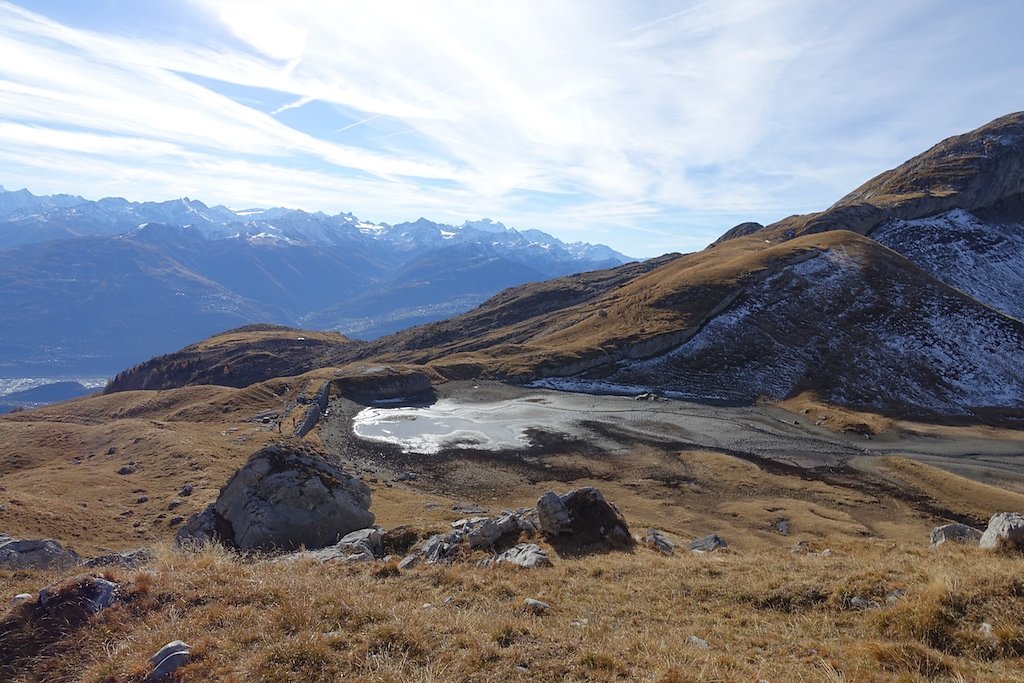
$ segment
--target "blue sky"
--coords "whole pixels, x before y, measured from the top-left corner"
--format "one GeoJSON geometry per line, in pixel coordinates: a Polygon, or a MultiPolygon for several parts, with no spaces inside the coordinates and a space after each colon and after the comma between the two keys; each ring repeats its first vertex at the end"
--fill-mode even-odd
{"type": "Polygon", "coordinates": [[[236,208],[275,206],[353,213],[369,221],[398,222],[423,216],[452,224],[487,216],[518,228],[540,228],[567,240],[602,242],[637,257],[699,249],[736,223],[823,209],[865,180],[947,137],[1024,107],[1023,3],[945,0],[742,0],[723,2],[532,1],[526,0],[324,2],[315,0],[125,0],[0,2],[0,183],[8,188],[149,200],[188,196],[236,208]]]}

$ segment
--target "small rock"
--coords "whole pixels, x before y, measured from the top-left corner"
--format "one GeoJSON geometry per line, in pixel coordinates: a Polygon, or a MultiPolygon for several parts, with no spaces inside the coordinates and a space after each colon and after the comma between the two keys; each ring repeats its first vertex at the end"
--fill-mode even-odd
{"type": "Polygon", "coordinates": [[[489,558],[482,563],[483,565],[500,564],[506,563],[516,565],[525,568],[551,567],[551,562],[546,552],[536,544],[522,543],[509,549],[493,558],[489,558]]]}
{"type": "Polygon", "coordinates": [[[413,555],[408,555],[399,562],[397,566],[401,570],[407,570],[411,569],[419,564],[420,560],[419,556],[413,555]]]}
{"type": "Polygon", "coordinates": [[[823,557],[830,557],[833,555],[833,551],[830,549],[825,549],[818,553],[818,556],[823,557]]]}
{"type": "Polygon", "coordinates": [[[11,605],[16,606],[29,601],[33,599],[33,594],[29,593],[22,593],[14,596],[11,600],[11,605]]]}
{"type": "Polygon", "coordinates": [[[142,495],[143,496],[139,496],[136,500],[136,504],[142,504],[147,503],[149,499],[148,496],[142,495]]]}
{"type": "Polygon", "coordinates": [[[902,589],[895,589],[887,594],[886,598],[886,602],[888,605],[892,605],[896,603],[900,600],[906,595],[906,591],[902,589]]]}
{"type": "Polygon", "coordinates": [[[990,623],[986,622],[982,622],[979,627],[979,631],[985,639],[994,640],[995,636],[993,627],[990,623]]]}
{"type": "Polygon", "coordinates": [[[705,640],[698,637],[694,635],[687,636],[687,643],[695,647],[702,649],[709,649],[710,647],[709,643],[705,640]]]}
{"type": "Polygon", "coordinates": [[[551,608],[550,604],[531,598],[526,598],[523,603],[525,609],[535,615],[541,615],[547,613],[551,608]]]}
{"type": "Polygon", "coordinates": [[[55,607],[59,604],[72,602],[89,614],[95,614],[113,605],[117,598],[119,585],[109,580],[92,576],[85,576],[78,579],[69,586],[49,587],[42,589],[39,594],[39,605],[46,607],[55,607]]]}
{"type": "Polygon", "coordinates": [[[855,596],[847,599],[847,604],[851,609],[858,610],[864,610],[875,609],[879,607],[879,603],[875,601],[859,596],[855,596]]]}
{"type": "Polygon", "coordinates": [[[991,549],[1002,549],[1024,551],[1024,516],[1015,512],[1002,512],[992,515],[987,528],[979,542],[980,548],[991,549]]]}
{"type": "Polygon", "coordinates": [[[117,474],[122,475],[129,475],[134,473],[138,470],[134,463],[130,463],[125,465],[118,469],[117,474]]]}
{"type": "Polygon", "coordinates": [[[182,641],[178,640],[169,643],[163,647],[148,660],[155,668],[145,677],[145,683],[155,683],[164,679],[189,661],[191,653],[191,647],[182,641]]]}
{"type": "Polygon", "coordinates": [[[667,556],[674,556],[674,544],[670,541],[660,532],[653,528],[649,528],[647,533],[643,540],[644,544],[658,551],[667,556]]]}
{"type": "Polygon", "coordinates": [[[194,491],[194,486],[190,483],[186,483],[179,492],[179,495],[183,497],[187,497],[192,495],[194,491]]]}
{"type": "Polygon", "coordinates": [[[173,499],[168,503],[167,510],[173,510],[181,506],[184,502],[179,499],[173,499]]]}
{"type": "Polygon", "coordinates": [[[697,539],[691,542],[688,547],[691,551],[705,553],[728,547],[728,544],[720,537],[716,534],[710,534],[710,535],[697,539]]]}
{"type": "Polygon", "coordinates": [[[785,536],[789,535],[791,526],[791,522],[787,519],[781,519],[783,520],[778,520],[775,524],[776,531],[781,535],[785,536]]]}
{"type": "Polygon", "coordinates": [[[116,454],[117,450],[117,446],[112,446],[107,449],[106,454],[108,456],[116,454]]]}
{"type": "Polygon", "coordinates": [[[408,471],[404,471],[399,474],[396,478],[397,481],[414,481],[419,477],[416,473],[408,471]]]}
{"type": "Polygon", "coordinates": [[[947,542],[951,542],[969,544],[975,544],[979,543],[982,537],[982,532],[967,525],[956,523],[951,523],[936,527],[932,530],[930,538],[930,547],[936,547],[947,542]]]}
{"type": "Polygon", "coordinates": [[[186,519],[182,516],[175,516],[170,518],[167,522],[168,526],[173,527],[181,524],[186,519]]]}
{"type": "Polygon", "coordinates": [[[127,552],[109,554],[96,557],[90,559],[85,562],[85,566],[92,568],[104,566],[117,566],[129,569],[137,568],[154,560],[156,555],[148,548],[141,548],[136,550],[127,552]]]}
{"type": "Polygon", "coordinates": [[[0,536],[0,566],[9,568],[24,569],[36,569],[63,568],[78,564],[80,560],[79,556],[71,550],[66,550],[56,541],[52,539],[39,539],[23,540],[0,536]]]}

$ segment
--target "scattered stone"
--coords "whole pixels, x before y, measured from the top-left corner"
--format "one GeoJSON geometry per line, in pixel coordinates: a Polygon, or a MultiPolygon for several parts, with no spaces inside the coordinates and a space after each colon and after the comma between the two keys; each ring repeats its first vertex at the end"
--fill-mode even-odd
{"type": "Polygon", "coordinates": [[[0,567],[20,569],[59,569],[79,564],[80,558],[75,552],[69,549],[65,549],[56,541],[52,539],[43,539],[23,540],[0,536],[0,567]]]}
{"type": "Polygon", "coordinates": [[[137,467],[135,463],[129,463],[125,465],[118,469],[117,474],[122,475],[129,475],[134,473],[137,471],[137,467]]]}
{"type": "Polygon", "coordinates": [[[705,640],[698,637],[694,635],[687,636],[687,643],[691,645],[700,649],[709,649],[710,647],[709,643],[705,640]]]}
{"type": "Polygon", "coordinates": [[[190,483],[186,483],[179,492],[179,495],[183,497],[188,497],[192,495],[194,491],[194,486],[190,483]]]}
{"type": "Polygon", "coordinates": [[[827,548],[818,553],[818,556],[823,557],[830,557],[834,554],[832,550],[827,548]]]}
{"type": "Polygon", "coordinates": [[[167,509],[170,511],[180,507],[184,502],[179,499],[172,499],[168,504],[167,509]]]}
{"type": "Polygon", "coordinates": [[[548,612],[551,608],[550,604],[531,598],[526,598],[524,601],[524,608],[528,611],[535,615],[542,615],[548,612]]]}
{"type": "Polygon", "coordinates": [[[399,570],[409,570],[418,565],[421,559],[416,555],[408,555],[399,562],[397,566],[398,566],[399,570]]]}
{"type": "Polygon", "coordinates": [[[156,559],[153,551],[147,548],[141,548],[136,550],[126,552],[109,554],[96,557],[90,559],[85,562],[85,566],[92,568],[104,566],[117,566],[128,569],[134,569],[149,563],[156,559]]]}
{"type": "Polygon", "coordinates": [[[930,547],[936,547],[944,543],[949,542],[968,544],[978,544],[982,536],[982,532],[969,526],[958,523],[951,523],[936,527],[932,530],[930,538],[930,547]]]}
{"type": "Polygon", "coordinates": [[[991,549],[1002,549],[1024,551],[1024,516],[1015,512],[1002,512],[992,515],[987,528],[979,542],[980,548],[991,549]]]}
{"type": "Polygon", "coordinates": [[[110,456],[116,454],[117,450],[117,446],[112,446],[107,449],[106,454],[106,455],[110,456]]]}
{"type": "Polygon", "coordinates": [[[728,547],[727,542],[716,534],[711,534],[693,541],[687,546],[691,551],[705,553],[715,551],[719,549],[728,547]]]}
{"type": "Polygon", "coordinates": [[[149,659],[149,663],[155,667],[145,678],[145,683],[156,683],[165,679],[173,672],[188,662],[191,655],[191,647],[182,641],[178,640],[168,643],[149,659]]]}
{"type": "Polygon", "coordinates": [[[349,532],[335,546],[347,549],[356,554],[362,554],[369,555],[371,559],[380,558],[383,553],[383,529],[376,526],[349,532]]]}
{"type": "Polygon", "coordinates": [[[667,556],[674,556],[674,544],[660,532],[653,528],[649,528],[646,535],[643,540],[644,544],[658,551],[667,556]]]}
{"type": "Polygon", "coordinates": [[[876,609],[880,606],[878,602],[859,596],[854,596],[846,599],[847,606],[851,609],[864,611],[862,610],[876,609]]]}
{"type": "Polygon", "coordinates": [[[185,521],[185,518],[182,516],[174,516],[169,519],[167,523],[169,527],[174,527],[179,525],[185,521]]]}
{"type": "Polygon", "coordinates": [[[38,604],[50,611],[59,612],[71,604],[88,614],[95,614],[113,605],[117,601],[119,585],[109,580],[89,575],[84,575],[73,579],[67,583],[56,586],[50,586],[41,590],[38,599],[38,604]]]}
{"type": "Polygon", "coordinates": [[[594,487],[583,487],[571,491],[561,496],[551,491],[545,493],[537,502],[537,512],[540,529],[548,537],[570,536],[578,543],[589,543],[605,541],[613,541],[628,545],[634,543],[625,519],[614,505],[606,501],[600,491],[594,487]]]}
{"type": "Polygon", "coordinates": [[[335,543],[351,531],[369,528],[375,519],[370,510],[370,489],[361,481],[345,472],[336,457],[323,455],[305,448],[294,448],[281,444],[272,444],[257,452],[229,480],[221,490],[217,500],[202,512],[193,516],[177,535],[178,543],[199,543],[213,539],[244,550],[296,549],[302,546],[315,550],[335,543]]]}
{"type": "Polygon", "coordinates": [[[552,564],[548,555],[538,544],[524,543],[515,546],[492,558],[488,558],[482,562],[483,566],[502,564],[513,564],[525,568],[550,567],[552,564]]]}
{"type": "Polygon", "coordinates": [[[145,495],[141,495],[143,496],[139,496],[136,500],[136,504],[143,504],[149,501],[149,497],[145,495]]]}
{"type": "Polygon", "coordinates": [[[11,605],[16,606],[32,600],[34,596],[30,593],[21,593],[14,596],[11,600],[11,605]]]}
{"type": "Polygon", "coordinates": [[[442,562],[449,562],[459,553],[459,547],[463,537],[461,533],[457,531],[453,531],[446,534],[437,534],[424,541],[420,547],[420,552],[428,563],[432,564],[442,562]]]}
{"type": "Polygon", "coordinates": [[[986,622],[982,622],[979,627],[979,631],[983,637],[989,640],[995,640],[996,638],[993,627],[990,623],[986,622]]]}
{"type": "Polygon", "coordinates": [[[896,589],[889,592],[886,597],[886,605],[892,605],[896,603],[900,600],[906,595],[906,591],[902,589],[896,589]]]}
{"type": "Polygon", "coordinates": [[[419,477],[416,473],[408,471],[404,471],[399,474],[396,478],[397,481],[414,481],[419,477]]]}
{"type": "Polygon", "coordinates": [[[780,535],[787,536],[790,534],[791,522],[787,519],[778,520],[775,524],[775,529],[780,535]]]}

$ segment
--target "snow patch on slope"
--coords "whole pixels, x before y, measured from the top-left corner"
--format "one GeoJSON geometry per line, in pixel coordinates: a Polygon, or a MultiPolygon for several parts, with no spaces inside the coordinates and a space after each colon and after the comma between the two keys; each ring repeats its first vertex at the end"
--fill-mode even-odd
{"type": "Polygon", "coordinates": [[[1024,225],[1017,223],[1002,224],[987,222],[962,209],[956,209],[931,217],[914,220],[888,220],[870,235],[876,241],[902,254],[941,281],[1008,315],[1024,321],[1024,225]]]}
{"type": "Polygon", "coordinates": [[[597,393],[634,394],[656,389],[669,397],[747,403],[759,397],[782,398],[814,387],[835,403],[882,408],[905,406],[953,414],[967,413],[972,407],[1016,407],[1024,404],[1024,325],[921,276],[852,256],[842,249],[833,249],[785,268],[748,288],[729,309],[707,322],[693,338],[664,355],[645,360],[621,360],[611,374],[598,380],[581,377],[542,379],[539,386],[597,393]]]}

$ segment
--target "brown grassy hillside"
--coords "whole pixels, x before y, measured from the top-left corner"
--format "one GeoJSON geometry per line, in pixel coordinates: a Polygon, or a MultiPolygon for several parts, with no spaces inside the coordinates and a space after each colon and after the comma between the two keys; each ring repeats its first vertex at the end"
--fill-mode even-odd
{"type": "Polygon", "coordinates": [[[184,386],[209,384],[234,387],[242,387],[277,377],[300,375],[313,369],[343,364],[363,342],[351,340],[338,333],[303,330],[273,325],[250,325],[224,332],[172,353],[153,358],[120,373],[107,384],[106,392],[154,389],[158,390],[184,386]]]}

